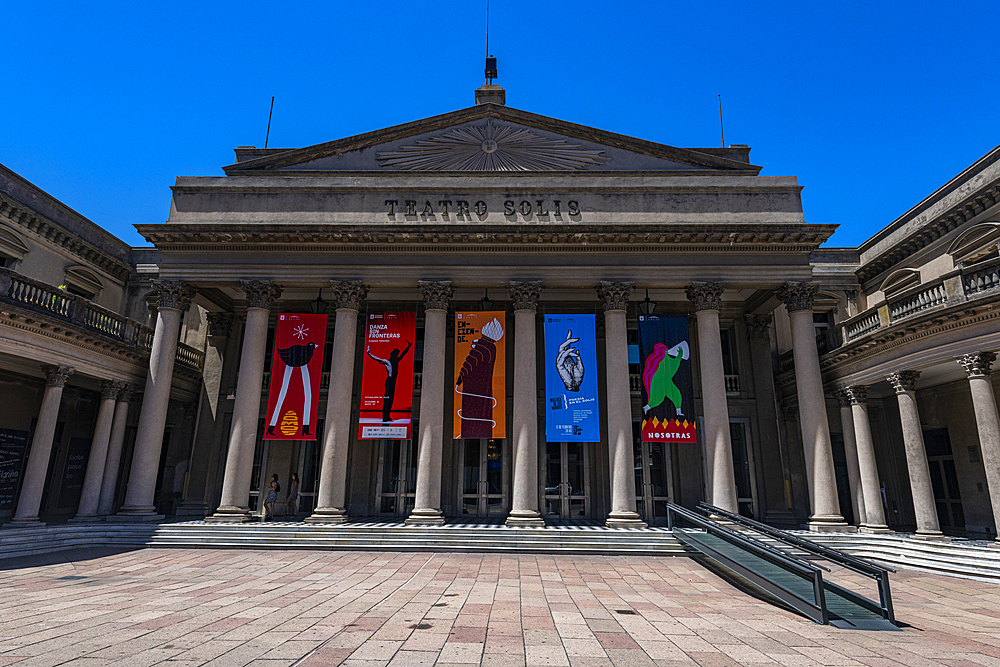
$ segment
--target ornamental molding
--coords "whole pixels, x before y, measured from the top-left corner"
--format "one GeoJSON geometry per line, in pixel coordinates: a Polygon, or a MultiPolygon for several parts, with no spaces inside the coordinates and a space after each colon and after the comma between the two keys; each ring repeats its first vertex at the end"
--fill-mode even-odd
{"type": "Polygon", "coordinates": [[[70,375],[76,372],[74,368],[67,366],[43,365],[42,369],[46,376],[46,387],[64,387],[70,375]]]}
{"type": "Polygon", "coordinates": [[[996,360],[997,355],[992,352],[977,352],[979,353],[966,354],[956,358],[957,363],[959,363],[967,373],[968,378],[987,377],[990,375],[992,363],[996,360]]]}
{"type": "Polygon", "coordinates": [[[756,315],[748,314],[744,316],[748,338],[752,340],[769,340],[771,323],[772,319],[771,315],[756,315]]]}
{"type": "Polygon", "coordinates": [[[599,285],[595,287],[599,297],[603,302],[605,312],[616,311],[626,311],[628,300],[634,285],[633,281],[623,281],[619,282],[609,281],[601,281],[599,285]]]}
{"type": "Polygon", "coordinates": [[[721,304],[721,296],[725,289],[725,284],[721,282],[695,282],[685,288],[686,297],[693,302],[694,306],[696,312],[706,310],[720,310],[721,304]]]}
{"type": "Polygon", "coordinates": [[[157,307],[161,309],[174,309],[182,311],[186,311],[190,306],[191,300],[197,293],[196,289],[188,283],[178,280],[158,280],[153,283],[157,296],[157,307]]]}
{"type": "Polygon", "coordinates": [[[901,371],[888,375],[886,379],[888,380],[897,394],[915,391],[915,384],[920,375],[920,371],[901,371]]]}
{"type": "Polygon", "coordinates": [[[227,337],[231,330],[231,326],[235,315],[231,312],[207,312],[208,335],[211,337],[227,337]]]}
{"type": "Polygon", "coordinates": [[[100,380],[98,384],[102,401],[103,400],[116,400],[125,383],[117,380],[100,380]]]}
{"type": "Polygon", "coordinates": [[[448,310],[450,300],[453,294],[453,290],[451,281],[419,281],[418,284],[424,299],[425,310],[448,310]]]}
{"type": "Polygon", "coordinates": [[[331,280],[330,284],[333,294],[335,309],[347,309],[359,311],[362,303],[367,296],[369,289],[368,285],[363,284],[360,280],[350,281],[343,281],[331,280]]]}
{"type": "Polygon", "coordinates": [[[488,120],[484,122],[453,128],[424,140],[416,140],[413,144],[401,146],[398,150],[375,153],[381,167],[410,171],[555,171],[578,170],[600,165],[608,160],[603,151],[586,149],[579,145],[541,136],[530,130],[488,120]]]}
{"type": "Polygon", "coordinates": [[[785,306],[788,313],[803,311],[812,311],[815,294],[819,286],[817,283],[810,283],[786,282],[775,291],[775,295],[785,306]]]}
{"type": "Polygon", "coordinates": [[[253,308],[270,310],[274,303],[280,296],[282,292],[282,288],[271,281],[261,280],[240,280],[241,288],[247,297],[247,309],[253,308]]]}
{"type": "Polygon", "coordinates": [[[539,297],[542,286],[542,281],[510,281],[509,286],[509,290],[510,298],[513,303],[513,311],[526,310],[534,312],[537,310],[537,301],[539,297]]]}

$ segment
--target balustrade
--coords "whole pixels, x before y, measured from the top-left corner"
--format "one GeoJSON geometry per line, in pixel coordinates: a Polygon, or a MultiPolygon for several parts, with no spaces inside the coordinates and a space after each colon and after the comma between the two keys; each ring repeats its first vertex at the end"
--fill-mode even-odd
{"type": "Polygon", "coordinates": [[[895,322],[943,304],[947,301],[947,296],[943,281],[939,279],[934,283],[920,286],[891,299],[888,303],[890,322],[895,322]]]}
{"type": "Polygon", "coordinates": [[[977,295],[980,293],[1000,287],[1000,259],[995,259],[976,265],[974,265],[962,271],[962,282],[966,296],[977,295]]]}

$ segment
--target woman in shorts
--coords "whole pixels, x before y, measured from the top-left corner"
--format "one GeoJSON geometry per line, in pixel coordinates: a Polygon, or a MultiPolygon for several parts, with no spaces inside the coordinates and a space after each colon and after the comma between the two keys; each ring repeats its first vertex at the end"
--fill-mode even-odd
{"type": "Polygon", "coordinates": [[[264,503],[265,509],[263,520],[265,521],[270,517],[274,517],[274,504],[277,499],[277,494],[280,490],[280,486],[278,482],[278,475],[274,473],[268,486],[268,492],[264,503]]]}
{"type": "Polygon", "coordinates": [[[297,516],[297,500],[299,481],[297,473],[291,473],[291,484],[286,501],[286,514],[294,518],[297,516]]]}

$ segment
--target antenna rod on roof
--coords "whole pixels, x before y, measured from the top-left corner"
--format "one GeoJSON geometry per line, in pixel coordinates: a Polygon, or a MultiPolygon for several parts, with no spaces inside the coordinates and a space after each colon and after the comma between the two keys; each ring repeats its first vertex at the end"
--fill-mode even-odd
{"type": "Polygon", "coordinates": [[[722,147],[725,148],[724,134],[723,125],[722,104],[721,99],[721,93],[718,96],[719,103],[720,125],[720,132],[722,144],[722,147]]]}
{"type": "Polygon", "coordinates": [[[488,45],[489,41],[488,36],[489,14],[489,0],[487,0],[486,3],[486,56],[489,57],[489,47],[488,45]]]}
{"type": "Polygon", "coordinates": [[[265,149],[267,149],[269,138],[269,134],[272,116],[273,112],[274,96],[272,96],[269,114],[269,118],[268,122],[267,131],[265,142],[265,149]]]}

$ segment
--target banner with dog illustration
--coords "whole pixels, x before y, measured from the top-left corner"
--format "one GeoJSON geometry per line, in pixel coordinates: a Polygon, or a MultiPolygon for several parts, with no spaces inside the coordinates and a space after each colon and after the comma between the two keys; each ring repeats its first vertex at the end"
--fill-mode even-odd
{"type": "Polygon", "coordinates": [[[545,376],[546,400],[546,441],[551,442],[599,442],[601,438],[597,374],[596,331],[596,318],[594,314],[545,314],[544,321],[545,376]]]}
{"type": "Polygon", "coordinates": [[[454,438],[505,438],[506,395],[505,372],[505,311],[489,311],[485,312],[456,312],[455,343],[455,364],[456,378],[453,386],[455,393],[454,438]]]}
{"type": "Polygon", "coordinates": [[[415,334],[416,330],[416,312],[377,312],[368,314],[366,323],[365,346],[363,358],[359,428],[359,439],[394,439],[404,440],[412,438],[412,420],[415,334]]]}
{"type": "Polygon", "coordinates": [[[327,315],[284,313],[278,316],[271,370],[265,440],[315,440],[320,386],[327,329],[327,315]]]}
{"type": "Polygon", "coordinates": [[[685,316],[651,316],[639,315],[640,364],[644,404],[643,409],[642,434],[643,442],[697,442],[689,336],[689,318],[685,316]]]}

